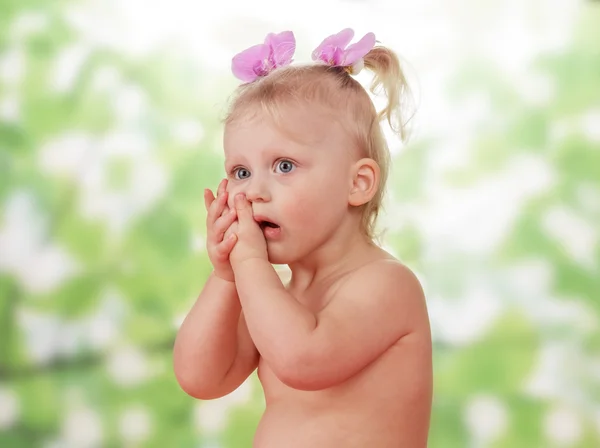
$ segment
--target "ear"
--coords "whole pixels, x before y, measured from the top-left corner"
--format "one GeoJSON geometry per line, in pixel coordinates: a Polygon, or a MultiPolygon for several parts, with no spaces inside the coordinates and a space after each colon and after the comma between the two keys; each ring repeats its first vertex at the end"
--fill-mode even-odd
{"type": "Polygon", "coordinates": [[[360,206],[370,201],[377,191],[379,182],[380,171],[379,167],[375,161],[369,158],[363,158],[354,163],[351,170],[352,179],[351,187],[348,200],[350,205],[355,206],[360,206]]]}

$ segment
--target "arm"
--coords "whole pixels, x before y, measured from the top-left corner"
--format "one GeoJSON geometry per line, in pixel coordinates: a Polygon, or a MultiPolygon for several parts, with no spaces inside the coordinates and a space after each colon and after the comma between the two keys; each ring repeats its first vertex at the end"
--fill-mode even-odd
{"type": "Polygon", "coordinates": [[[209,278],[202,292],[186,317],[177,335],[174,348],[174,370],[178,383],[185,392],[194,397],[207,400],[221,397],[235,390],[255,369],[258,363],[258,353],[249,335],[234,283],[222,279],[212,274],[209,278]]]}
{"type": "Polygon", "coordinates": [[[246,319],[249,331],[261,355],[271,367],[277,376],[284,382],[295,367],[297,357],[315,328],[317,323],[316,316],[310,312],[291,295],[287,291],[273,267],[266,259],[250,259],[237,265],[234,271],[239,297],[246,319]]]}
{"type": "Polygon", "coordinates": [[[410,271],[399,263],[390,261],[380,261],[364,267],[354,273],[340,289],[330,303],[317,315],[310,312],[292,297],[282,286],[270,265],[258,260],[242,264],[235,270],[236,282],[249,330],[258,349],[280,379],[291,387],[306,390],[324,389],[344,381],[353,376],[372,362],[402,337],[411,332],[411,324],[424,311],[425,304],[421,287],[418,281],[410,271]]]}

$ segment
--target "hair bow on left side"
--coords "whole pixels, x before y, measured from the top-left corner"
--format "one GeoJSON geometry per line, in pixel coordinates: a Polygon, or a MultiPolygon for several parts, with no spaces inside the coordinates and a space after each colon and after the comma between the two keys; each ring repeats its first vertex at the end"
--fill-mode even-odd
{"type": "Polygon", "coordinates": [[[244,82],[251,82],[260,77],[265,76],[276,68],[285,66],[291,64],[296,47],[295,37],[292,31],[285,31],[277,34],[269,33],[266,37],[264,43],[253,46],[235,55],[232,60],[232,73],[239,79],[244,82]]]}

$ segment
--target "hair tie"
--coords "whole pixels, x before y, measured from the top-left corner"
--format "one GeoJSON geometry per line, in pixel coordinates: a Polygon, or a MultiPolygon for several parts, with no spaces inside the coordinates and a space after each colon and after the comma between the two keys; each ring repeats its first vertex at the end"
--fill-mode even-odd
{"type": "Polygon", "coordinates": [[[239,79],[244,82],[251,82],[260,77],[265,76],[277,68],[289,65],[292,61],[296,46],[295,38],[292,31],[285,31],[278,34],[270,33],[267,35],[263,44],[253,46],[235,55],[232,60],[232,73],[239,79]]]}
{"type": "Polygon", "coordinates": [[[349,46],[348,45],[354,36],[354,30],[347,28],[338,33],[327,37],[321,43],[312,53],[312,59],[316,61],[320,61],[332,66],[336,66],[343,67],[349,74],[354,75],[358,74],[364,67],[364,57],[374,46],[376,42],[375,35],[370,31],[357,42],[349,46]]]}
{"type": "MultiPolygon", "coordinates": [[[[242,81],[248,83],[267,75],[277,68],[286,66],[291,63],[296,47],[296,42],[293,32],[285,31],[278,34],[270,33],[266,36],[264,43],[252,46],[234,56],[232,60],[232,71],[235,76],[242,81]]],[[[351,75],[357,75],[364,67],[364,57],[374,46],[376,42],[374,33],[369,32],[357,42],[348,46],[354,35],[354,30],[347,28],[338,33],[327,37],[321,43],[312,53],[312,60],[322,62],[328,65],[342,68],[351,75]]]]}

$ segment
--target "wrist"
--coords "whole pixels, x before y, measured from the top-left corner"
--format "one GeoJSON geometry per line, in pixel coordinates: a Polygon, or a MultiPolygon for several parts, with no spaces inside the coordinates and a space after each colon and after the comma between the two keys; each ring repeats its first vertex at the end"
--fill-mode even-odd
{"type": "Polygon", "coordinates": [[[251,257],[241,260],[234,262],[232,262],[232,268],[234,272],[246,266],[252,266],[258,264],[265,263],[265,262],[270,265],[270,264],[266,258],[258,256],[254,256],[256,257],[251,257]]]}
{"type": "Polygon", "coordinates": [[[218,279],[221,281],[235,286],[235,278],[233,274],[233,272],[227,273],[220,273],[214,270],[213,271],[211,275],[213,275],[211,276],[218,279]]]}

